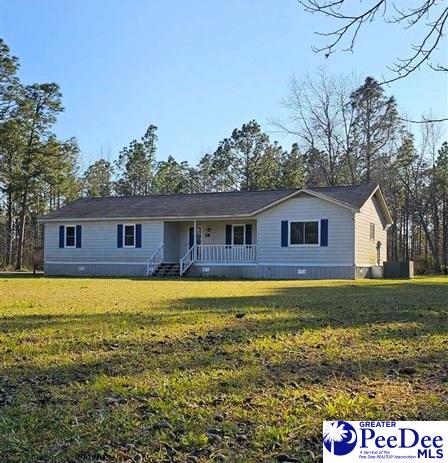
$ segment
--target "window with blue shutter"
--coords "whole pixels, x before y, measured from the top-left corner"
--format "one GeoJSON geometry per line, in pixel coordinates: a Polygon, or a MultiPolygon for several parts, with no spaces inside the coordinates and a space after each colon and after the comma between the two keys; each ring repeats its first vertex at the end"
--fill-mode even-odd
{"type": "Polygon", "coordinates": [[[322,219],[321,222],[321,238],[320,245],[323,246],[328,246],[328,219],[322,219]]]}
{"type": "Polygon", "coordinates": [[[65,229],[64,225],[61,225],[59,228],[59,248],[64,248],[65,236],[65,229]]]}
{"type": "Polygon", "coordinates": [[[76,248],[81,248],[82,242],[82,226],[80,225],[76,225],[76,248]]]}
{"type": "Polygon", "coordinates": [[[319,245],[319,221],[306,221],[294,222],[289,222],[289,244],[294,246],[298,245],[302,246],[305,245],[319,245]]]}
{"type": "Polygon", "coordinates": [[[122,248],[123,246],[123,226],[122,224],[118,224],[117,227],[117,246],[118,248],[122,248]]]}
{"type": "Polygon", "coordinates": [[[64,247],[67,248],[75,248],[76,246],[76,227],[71,225],[66,225],[65,228],[65,238],[64,247]]]}
{"type": "Polygon", "coordinates": [[[284,247],[288,247],[288,221],[282,221],[281,224],[281,246],[284,247]]]}
{"type": "Polygon", "coordinates": [[[251,245],[252,243],[252,224],[246,224],[245,227],[245,244],[247,245],[251,245]]]}
{"type": "Polygon", "coordinates": [[[142,225],[140,224],[136,224],[135,229],[136,236],[135,245],[136,248],[141,248],[142,246],[142,225]]]}

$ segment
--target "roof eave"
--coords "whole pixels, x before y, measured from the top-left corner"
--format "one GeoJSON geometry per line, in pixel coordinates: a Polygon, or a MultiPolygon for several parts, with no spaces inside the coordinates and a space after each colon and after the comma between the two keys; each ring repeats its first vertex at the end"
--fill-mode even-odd
{"type": "Polygon", "coordinates": [[[186,216],[158,216],[120,217],[108,217],[68,218],[61,217],[57,218],[47,218],[43,217],[36,219],[40,223],[64,222],[89,221],[124,221],[147,220],[169,220],[173,221],[178,220],[187,220],[202,219],[215,220],[235,218],[239,218],[243,219],[252,217],[255,213],[251,212],[252,213],[224,215],[214,215],[202,216],[198,215],[186,216]]]}

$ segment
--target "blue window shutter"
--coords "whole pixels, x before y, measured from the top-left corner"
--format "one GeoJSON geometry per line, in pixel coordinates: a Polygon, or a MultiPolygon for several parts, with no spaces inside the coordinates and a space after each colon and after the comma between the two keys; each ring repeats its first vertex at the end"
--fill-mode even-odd
{"type": "Polygon", "coordinates": [[[281,224],[281,246],[284,247],[288,247],[288,221],[282,221],[281,224]]]}
{"type": "Polygon", "coordinates": [[[80,225],[76,225],[76,248],[81,248],[82,238],[82,226],[80,225]]]}
{"type": "Polygon", "coordinates": [[[122,248],[123,246],[123,226],[122,224],[118,224],[117,227],[117,246],[118,248],[122,248]]]}
{"type": "Polygon", "coordinates": [[[328,219],[322,219],[321,222],[321,236],[320,245],[323,246],[328,246],[328,219]]]}
{"type": "Polygon", "coordinates": [[[64,248],[65,234],[65,228],[62,224],[59,228],[59,248],[64,248]]]}
{"type": "Polygon", "coordinates": [[[245,241],[246,245],[251,245],[252,243],[252,224],[246,224],[245,229],[245,241]]]}
{"type": "Polygon", "coordinates": [[[232,242],[232,225],[226,225],[225,233],[226,245],[230,245],[232,242]]]}
{"type": "Polygon", "coordinates": [[[140,224],[136,224],[135,228],[136,236],[136,248],[141,248],[142,246],[142,225],[140,224]]]}

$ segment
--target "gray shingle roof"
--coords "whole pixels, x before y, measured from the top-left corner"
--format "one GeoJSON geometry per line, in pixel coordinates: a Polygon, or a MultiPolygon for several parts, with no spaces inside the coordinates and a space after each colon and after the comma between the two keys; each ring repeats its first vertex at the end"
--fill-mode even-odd
{"type": "MultiPolygon", "coordinates": [[[[48,220],[69,219],[157,218],[241,216],[249,215],[300,190],[286,189],[282,190],[237,192],[158,195],[122,197],[86,198],[75,201],[41,218],[44,221],[48,220]]],[[[312,187],[308,189],[357,209],[361,207],[376,187],[376,185],[364,185],[360,186],[334,187],[312,187]]]]}
{"type": "Polygon", "coordinates": [[[367,200],[376,188],[378,184],[362,184],[364,185],[328,187],[309,187],[306,189],[314,191],[317,193],[322,194],[352,207],[359,209],[367,200]]]}

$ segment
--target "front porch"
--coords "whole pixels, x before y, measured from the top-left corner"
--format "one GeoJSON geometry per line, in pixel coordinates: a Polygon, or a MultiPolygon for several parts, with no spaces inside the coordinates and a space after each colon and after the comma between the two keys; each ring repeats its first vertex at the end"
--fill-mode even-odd
{"type": "Polygon", "coordinates": [[[191,266],[195,264],[202,265],[242,265],[253,264],[257,262],[257,220],[234,220],[214,220],[172,221],[164,221],[163,242],[157,250],[148,260],[146,274],[150,276],[159,273],[162,268],[168,269],[167,276],[185,275],[191,266]]]}

